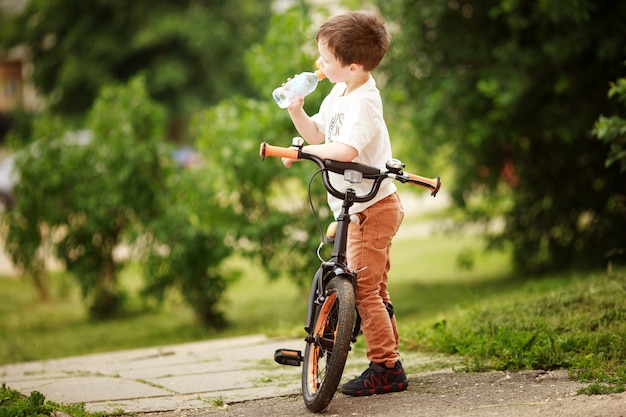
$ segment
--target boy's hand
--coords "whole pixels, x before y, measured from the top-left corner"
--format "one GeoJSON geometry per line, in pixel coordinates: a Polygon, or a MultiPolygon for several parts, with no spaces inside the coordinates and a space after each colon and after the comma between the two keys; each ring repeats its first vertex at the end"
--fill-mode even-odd
{"type": "Polygon", "coordinates": [[[290,168],[292,164],[293,161],[294,163],[294,160],[290,158],[287,158],[283,157],[282,160],[283,165],[287,168],[290,168]]]}
{"type": "MultiPolygon", "coordinates": [[[[297,162],[301,160],[297,159],[295,159],[283,157],[281,159],[283,164],[286,168],[290,168],[293,162],[297,162]]],[[[289,148],[296,149],[297,149],[296,147],[292,146],[289,148]]]]}
{"type": "Polygon", "coordinates": [[[290,104],[287,108],[288,111],[296,111],[302,109],[304,104],[304,97],[299,96],[295,96],[297,97],[294,97],[290,104]]]}

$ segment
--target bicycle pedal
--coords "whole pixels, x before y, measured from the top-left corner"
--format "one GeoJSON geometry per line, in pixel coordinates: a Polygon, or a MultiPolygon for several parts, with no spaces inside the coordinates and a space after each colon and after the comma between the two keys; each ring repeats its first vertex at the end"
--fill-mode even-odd
{"type": "Polygon", "coordinates": [[[299,366],[303,360],[302,354],[300,350],[283,349],[279,349],[275,351],[274,360],[278,363],[282,365],[299,366]]]}

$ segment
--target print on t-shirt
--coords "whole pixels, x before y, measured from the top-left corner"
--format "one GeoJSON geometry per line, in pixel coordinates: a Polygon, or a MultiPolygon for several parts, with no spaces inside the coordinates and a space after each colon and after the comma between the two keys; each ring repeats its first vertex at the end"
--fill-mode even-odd
{"type": "Polygon", "coordinates": [[[340,135],[341,128],[344,116],[344,113],[335,113],[332,117],[329,126],[328,131],[328,135],[329,141],[333,142],[333,138],[340,135]]]}

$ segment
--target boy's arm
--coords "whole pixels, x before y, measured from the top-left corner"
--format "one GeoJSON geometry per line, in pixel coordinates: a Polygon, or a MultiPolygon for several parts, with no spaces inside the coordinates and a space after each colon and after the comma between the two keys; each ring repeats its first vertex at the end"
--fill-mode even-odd
{"type": "Polygon", "coordinates": [[[294,125],[302,138],[309,144],[320,144],[324,142],[325,138],[324,133],[320,131],[316,124],[313,121],[306,113],[303,108],[304,98],[302,97],[296,97],[292,104],[287,109],[294,125]]]}
{"type": "MultiPolygon", "coordinates": [[[[328,143],[324,143],[325,139],[324,133],[320,131],[318,127],[303,109],[304,97],[297,97],[287,109],[294,125],[300,134],[309,144],[303,148],[304,152],[312,154],[324,160],[329,159],[342,162],[351,162],[358,156],[358,152],[356,148],[340,142],[328,143]]],[[[288,158],[282,158],[283,163],[288,169],[294,161],[288,158]]]]}
{"type": "MultiPolygon", "coordinates": [[[[358,151],[351,146],[340,142],[336,142],[332,143],[328,143],[308,145],[303,147],[303,152],[314,155],[324,160],[329,159],[342,162],[352,162],[358,155],[358,151]]],[[[292,159],[283,157],[282,160],[284,166],[290,168],[293,162],[299,161],[292,159]]]]}
{"type": "Polygon", "coordinates": [[[352,162],[358,155],[358,151],[351,146],[340,142],[332,142],[334,143],[329,143],[314,145],[308,145],[303,148],[303,152],[315,155],[321,159],[325,160],[329,159],[341,162],[352,162]]]}

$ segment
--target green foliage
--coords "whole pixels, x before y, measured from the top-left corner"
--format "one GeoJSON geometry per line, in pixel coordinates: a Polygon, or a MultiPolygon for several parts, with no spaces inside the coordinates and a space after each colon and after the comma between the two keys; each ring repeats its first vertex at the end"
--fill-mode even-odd
{"type": "MultiPolygon", "coordinates": [[[[212,189],[218,190],[218,207],[232,212],[228,225],[237,251],[256,258],[268,269],[270,277],[276,277],[283,273],[288,273],[298,282],[304,282],[315,269],[318,261],[314,258],[316,230],[306,199],[303,183],[314,171],[310,166],[297,166],[288,171],[284,169],[280,161],[272,159],[262,162],[259,156],[259,147],[262,141],[269,138],[270,142],[286,146],[291,137],[284,128],[284,116],[271,99],[264,103],[235,97],[207,111],[196,120],[194,131],[198,148],[206,157],[205,176],[210,180],[212,189]]],[[[316,204],[324,215],[329,215],[319,188],[316,193],[316,204]]]]}
{"type": "MultiPolygon", "coordinates": [[[[263,103],[273,103],[271,92],[299,72],[314,70],[316,61],[319,55],[315,41],[315,27],[311,18],[311,11],[305,2],[301,2],[300,6],[289,9],[283,13],[273,15],[267,33],[261,42],[253,44],[245,53],[246,68],[253,82],[253,86],[260,96],[259,101],[263,103]]],[[[307,96],[305,103],[305,108],[309,114],[317,113],[322,99],[330,90],[333,86],[328,82],[322,81],[314,92],[307,96]]],[[[289,120],[286,112],[273,105],[273,110],[281,115],[278,119],[280,123],[280,132],[287,129],[294,133],[293,126],[289,120]]],[[[319,14],[324,16],[329,12],[322,8],[314,10],[319,14]]]]}
{"type": "Polygon", "coordinates": [[[254,94],[244,68],[243,56],[250,43],[257,41],[265,30],[271,11],[268,1],[241,0],[197,1],[140,0],[131,2],[100,0],[85,2],[76,2],[72,0],[31,0],[20,15],[4,21],[0,28],[0,47],[7,49],[19,45],[27,46],[33,65],[32,81],[40,92],[47,96],[50,110],[67,115],[83,115],[95,99],[101,85],[115,81],[124,82],[141,72],[145,72],[151,95],[166,105],[171,117],[172,135],[184,127],[183,121],[190,112],[205,103],[213,103],[234,93],[254,94]]]}
{"type": "Polygon", "coordinates": [[[90,413],[85,410],[84,404],[60,404],[50,401],[46,401],[44,395],[37,391],[31,392],[29,396],[24,396],[17,391],[8,387],[3,383],[0,389],[0,417],[48,417],[53,411],[60,411],[75,417],[94,417],[103,416],[103,413],[90,413]]]}
{"type": "Polygon", "coordinates": [[[236,272],[222,268],[221,264],[232,252],[232,246],[227,243],[232,226],[231,215],[227,207],[221,207],[219,200],[211,185],[205,180],[206,176],[203,171],[182,170],[170,179],[168,184],[172,192],[168,195],[167,210],[149,224],[150,237],[151,241],[143,263],[147,284],[143,294],[156,297],[160,302],[165,299],[166,290],[173,288],[179,289],[182,296],[195,313],[198,322],[209,328],[221,328],[226,324],[223,313],[219,308],[220,302],[227,287],[236,277],[236,272]]]}
{"type": "MultiPolygon", "coordinates": [[[[263,40],[251,46],[244,55],[247,70],[262,101],[269,99],[273,90],[295,74],[305,71],[311,71],[315,69],[315,62],[319,54],[315,41],[315,33],[316,27],[312,25],[311,11],[304,2],[299,7],[290,9],[280,14],[276,14],[272,16],[268,30],[263,40]]],[[[305,102],[319,105],[319,93],[310,98],[305,102]]],[[[316,12],[323,12],[323,10],[316,10],[316,12]]]]}
{"type": "Polygon", "coordinates": [[[108,318],[122,311],[126,295],[119,285],[118,276],[129,257],[116,256],[114,251],[124,244],[131,249],[130,255],[144,259],[147,276],[145,294],[161,301],[166,290],[173,288],[180,290],[202,324],[217,328],[224,323],[218,305],[229,280],[218,266],[232,251],[225,243],[227,217],[215,201],[210,184],[190,170],[176,171],[163,139],[164,111],[147,93],[144,77],[135,77],[126,85],[106,85],[90,111],[87,123],[89,130],[76,137],[64,134],[64,124],[58,119],[44,119],[38,132],[40,139],[19,160],[20,181],[16,187],[17,204],[8,215],[7,248],[15,263],[21,267],[42,287],[45,281],[44,258],[49,246],[79,284],[94,318],[108,318]]]}
{"type": "MultiPolygon", "coordinates": [[[[306,268],[308,278],[313,262],[315,223],[298,225],[305,212],[305,195],[298,181],[278,181],[274,172],[261,163],[257,150],[262,140],[271,137],[291,137],[293,130],[285,111],[278,109],[271,98],[268,80],[261,76],[258,80],[267,91],[264,101],[233,98],[198,116],[195,129],[199,149],[206,154],[204,167],[196,171],[172,171],[162,143],[162,112],[148,96],[145,77],[133,79],[127,87],[105,87],[90,113],[87,126],[94,137],[89,143],[70,147],[64,146],[64,125],[57,119],[47,119],[40,129],[42,154],[32,155],[19,166],[25,173],[18,189],[20,195],[40,177],[46,177],[11,215],[13,219],[10,242],[14,259],[35,277],[43,273],[43,246],[52,245],[71,273],[78,279],[95,317],[106,317],[121,309],[125,295],[117,284],[117,276],[125,262],[113,256],[113,250],[123,242],[131,246],[133,256],[139,256],[144,262],[147,284],[144,294],[162,301],[170,288],[178,288],[194,310],[199,322],[211,327],[222,327],[224,316],[218,305],[227,286],[237,275],[236,271],[223,268],[220,264],[235,248],[258,256],[274,275],[287,271],[294,273],[306,268]],[[282,189],[298,193],[297,208],[281,193],[282,189]],[[47,163],[35,163],[38,157],[47,163]]],[[[306,70],[313,67],[315,59],[299,48],[304,40],[296,37],[286,38],[284,34],[303,14],[303,9],[295,9],[285,14],[286,25],[279,18],[268,39],[288,38],[294,47],[293,62],[308,62],[306,70]]],[[[246,58],[254,73],[268,74],[263,58],[272,55],[273,44],[255,45],[246,58]]],[[[288,174],[307,177],[314,169],[295,168],[288,174]]],[[[318,107],[321,91],[308,101],[318,107]]],[[[310,20],[302,18],[300,24],[309,25],[310,20]]],[[[279,144],[287,145],[291,139],[282,139],[279,144]]],[[[321,202],[323,194],[319,189],[316,194],[321,202]]],[[[276,75],[273,82],[281,83],[276,75]]]]}
{"type": "MultiPolygon", "coordinates": [[[[622,172],[626,172],[626,119],[618,116],[609,116],[611,117],[600,116],[594,126],[593,132],[599,139],[610,147],[606,164],[607,168],[614,164],[618,164],[622,172]]],[[[608,93],[609,97],[615,97],[618,101],[622,103],[622,110],[624,110],[626,102],[626,78],[621,78],[611,84],[608,93]]]]}
{"type": "Polygon", "coordinates": [[[34,276],[42,275],[44,250],[49,244],[55,249],[57,258],[61,260],[80,285],[94,317],[108,317],[120,310],[124,295],[117,288],[117,275],[124,262],[115,258],[113,251],[127,237],[158,214],[160,206],[158,198],[164,187],[165,172],[161,165],[162,152],[159,147],[162,139],[163,111],[147,95],[143,79],[135,78],[126,86],[104,87],[90,114],[88,122],[89,131],[76,135],[69,135],[64,132],[63,123],[56,119],[43,119],[38,132],[39,140],[18,158],[19,181],[15,188],[17,199],[15,207],[8,214],[7,249],[15,263],[34,276]]]}
{"type": "Polygon", "coordinates": [[[624,363],[626,348],[626,312],[623,301],[626,290],[626,275],[623,270],[612,274],[598,274],[587,277],[553,279],[527,284],[519,290],[504,292],[451,313],[447,317],[436,322],[432,328],[419,330],[414,334],[414,342],[424,348],[466,357],[466,365],[469,370],[480,370],[491,369],[517,371],[521,370],[566,368],[580,380],[597,383],[586,391],[590,393],[610,390],[622,392],[626,381],[626,369],[624,363]]]}
{"type": "Polygon", "coordinates": [[[580,389],[578,392],[579,394],[592,395],[603,395],[615,393],[620,393],[626,391],[626,386],[622,383],[611,384],[609,385],[601,383],[593,383],[588,386],[580,389]]]}
{"type": "Polygon", "coordinates": [[[442,144],[452,147],[448,161],[458,174],[451,191],[454,199],[470,216],[487,220],[500,213],[485,211],[472,212],[471,200],[478,198],[498,199],[499,195],[510,196],[510,203],[504,210],[505,232],[494,237],[493,244],[500,245],[505,241],[513,243],[515,264],[519,269],[545,271],[549,269],[603,264],[606,253],[623,246],[623,231],[626,227],[626,208],[622,200],[626,192],[626,176],[615,166],[605,167],[607,149],[591,138],[590,129],[599,114],[607,111],[610,105],[604,92],[607,81],[616,78],[623,69],[626,5],[588,0],[567,3],[494,0],[480,2],[403,0],[398,2],[377,2],[392,29],[392,46],[381,68],[388,77],[385,89],[389,102],[386,113],[395,112],[397,107],[412,120],[419,137],[406,148],[417,163],[421,155],[437,154],[442,144]]]}
{"type": "Polygon", "coordinates": [[[26,416],[41,417],[48,416],[53,411],[53,407],[49,404],[45,404],[45,397],[40,393],[34,390],[27,398],[18,392],[8,387],[3,383],[0,392],[0,410],[2,417],[19,417],[26,416]]]}
{"type": "MultiPolygon", "coordinates": [[[[315,167],[299,164],[287,172],[279,160],[271,158],[262,163],[259,157],[259,145],[265,140],[274,145],[289,146],[295,131],[285,111],[278,108],[271,97],[271,91],[293,73],[313,69],[317,53],[307,49],[304,44],[315,46],[314,40],[303,35],[310,32],[310,20],[304,16],[305,10],[296,8],[275,16],[263,43],[253,45],[246,57],[246,62],[263,95],[261,100],[234,97],[200,114],[193,123],[192,131],[198,148],[206,157],[205,176],[210,179],[213,189],[219,190],[220,207],[231,210],[230,226],[237,250],[257,258],[269,271],[272,278],[287,272],[298,282],[304,283],[317,266],[317,260],[313,257],[319,232],[306,204],[305,183],[315,171],[315,167]],[[275,47],[278,40],[282,48],[275,47]]],[[[314,199],[324,221],[328,221],[330,213],[326,206],[322,186],[313,188],[314,199]]],[[[322,90],[307,98],[307,105],[313,108],[319,107],[322,90]]],[[[329,87],[323,83],[321,90],[329,87]]]]}

